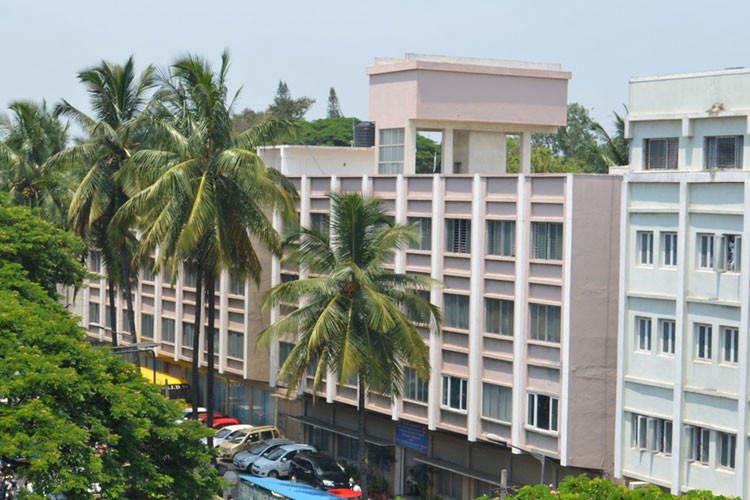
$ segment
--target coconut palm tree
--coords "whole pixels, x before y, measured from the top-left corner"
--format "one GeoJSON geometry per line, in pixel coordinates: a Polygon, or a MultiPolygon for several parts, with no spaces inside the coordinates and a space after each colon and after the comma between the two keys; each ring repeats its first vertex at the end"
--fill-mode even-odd
{"type": "Polygon", "coordinates": [[[602,144],[600,147],[600,156],[608,166],[625,166],[629,164],[629,155],[630,139],[625,139],[625,121],[624,117],[627,116],[628,110],[627,106],[624,106],[625,112],[622,116],[613,111],[615,131],[614,135],[610,136],[603,126],[595,122],[592,127],[595,133],[600,137],[602,144]]]}
{"type": "Polygon", "coordinates": [[[276,209],[286,218],[295,216],[294,205],[296,190],[278,171],[266,167],[255,151],[256,146],[272,141],[278,132],[289,132],[284,123],[270,121],[237,135],[233,135],[230,118],[233,101],[228,101],[226,82],[230,56],[225,52],[222,56],[220,70],[215,73],[206,61],[191,55],[178,59],[164,78],[155,99],[158,103],[153,112],[153,133],[159,147],[135,153],[120,177],[132,199],[124,206],[123,219],[138,215],[140,223],[142,252],[152,252],[158,248],[156,266],[168,268],[175,277],[185,265],[197,269],[198,287],[192,373],[193,407],[198,405],[198,371],[200,351],[201,297],[203,292],[207,309],[206,335],[208,356],[207,379],[208,426],[212,427],[214,398],[215,281],[224,270],[231,270],[238,278],[259,281],[262,265],[254,247],[259,244],[278,253],[280,249],[280,239],[267,215],[276,209]]]}
{"type": "Polygon", "coordinates": [[[72,177],[61,170],[52,168],[48,162],[49,158],[63,149],[67,138],[66,127],[48,110],[45,102],[15,101],[9,107],[12,116],[0,115],[0,188],[8,192],[12,202],[32,208],[40,208],[41,215],[50,222],[60,227],[65,225],[68,205],[72,191],[72,177]]]}
{"type": "Polygon", "coordinates": [[[409,365],[422,379],[429,379],[430,367],[427,347],[418,327],[410,318],[438,329],[441,322],[441,312],[421,293],[436,285],[433,280],[420,276],[396,273],[387,266],[397,251],[416,239],[414,226],[391,223],[381,202],[355,193],[331,194],[330,237],[316,229],[302,229],[288,241],[297,242],[284,258],[286,263],[304,270],[310,277],[277,285],[266,294],[264,304],[268,307],[284,304],[299,304],[298,308],[261,332],[260,343],[267,346],[275,338],[292,336],[297,343],[280,369],[279,377],[289,382],[290,387],[296,387],[306,376],[310,367],[315,368],[314,391],[330,369],[341,382],[358,377],[358,459],[364,499],[367,491],[365,424],[366,395],[371,391],[394,399],[402,393],[404,366],[409,365]]]}
{"type": "Polygon", "coordinates": [[[69,211],[70,224],[73,230],[88,240],[92,248],[100,252],[106,267],[113,346],[117,346],[117,328],[115,302],[115,288],[122,290],[127,300],[129,331],[137,339],[133,302],[132,287],[135,283],[137,264],[134,258],[137,241],[130,222],[122,220],[117,224],[112,223],[114,215],[128,199],[115,177],[130,156],[140,147],[148,136],[143,111],[148,104],[149,92],[156,84],[154,67],[148,66],[138,77],[132,56],[121,66],[105,61],[78,74],[78,78],[88,91],[94,118],[64,100],[55,109],[57,115],[69,117],[85,130],[88,136],[84,141],[65,149],[54,158],[55,163],[83,166],[86,171],[72,199],[69,211]]]}

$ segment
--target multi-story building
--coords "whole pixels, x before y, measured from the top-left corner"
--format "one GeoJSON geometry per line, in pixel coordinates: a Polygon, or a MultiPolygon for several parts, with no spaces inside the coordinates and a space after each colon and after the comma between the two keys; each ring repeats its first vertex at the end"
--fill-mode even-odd
{"type": "Polygon", "coordinates": [[[748,461],[748,312],[750,284],[750,246],[741,244],[750,231],[747,207],[750,203],[750,156],[747,152],[750,114],[750,69],[736,69],[717,72],[631,79],[627,134],[632,139],[631,161],[623,180],[622,204],[620,329],[615,468],[618,477],[658,484],[676,493],[694,489],[708,489],[720,494],[749,498],[748,461]]]}

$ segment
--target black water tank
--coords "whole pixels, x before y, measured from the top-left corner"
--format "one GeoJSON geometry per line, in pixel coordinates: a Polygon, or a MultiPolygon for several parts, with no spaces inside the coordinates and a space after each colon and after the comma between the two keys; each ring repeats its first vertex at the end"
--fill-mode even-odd
{"type": "Polygon", "coordinates": [[[375,144],[375,123],[366,121],[357,124],[354,128],[354,147],[373,147],[375,144]]]}

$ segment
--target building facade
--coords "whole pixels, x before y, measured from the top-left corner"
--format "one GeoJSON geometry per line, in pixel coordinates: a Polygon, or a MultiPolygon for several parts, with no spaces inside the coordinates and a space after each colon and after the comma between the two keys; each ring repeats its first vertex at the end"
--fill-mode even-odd
{"type": "Polygon", "coordinates": [[[622,200],[620,331],[615,464],[616,476],[661,485],[675,493],[706,488],[718,494],[748,497],[748,340],[748,293],[750,285],[749,249],[743,243],[750,230],[747,208],[750,203],[750,163],[747,149],[750,112],[750,70],[743,69],[631,80],[627,133],[632,140],[631,163],[624,177],[622,200]]]}

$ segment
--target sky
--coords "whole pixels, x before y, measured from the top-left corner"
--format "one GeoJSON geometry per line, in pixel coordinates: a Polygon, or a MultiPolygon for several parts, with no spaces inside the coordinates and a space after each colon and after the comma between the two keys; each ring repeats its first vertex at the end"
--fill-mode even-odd
{"type": "Polygon", "coordinates": [[[211,0],[133,0],[117,2],[105,0],[0,0],[0,111],[16,100],[45,100],[51,105],[63,99],[88,112],[87,95],[75,75],[103,60],[121,64],[132,54],[139,71],[150,63],[163,69],[179,56],[191,53],[204,57],[218,67],[221,51],[228,50],[232,61],[229,73],[230,92],[242,89],[234,111],[265,109],[273,99],[280,79],[286,82],[293,97],[309,96],[317,100],[305,118],[314,119],[325,117],[329,89],[334,86],[344,115],[367,119],[368,80],[365,71],[377,57],[399,57],[409,53],[554,63],[573,74],[569,84],[569,102],[581,102],[596,120],[611,129],[614,110],[621,113],[628,98],[628,80],[633,77],[709,71],[750,65],[749,1],[645,0],[618,1],[604,0],[381,0],[374,2],[331,0],[211,0]]]}

